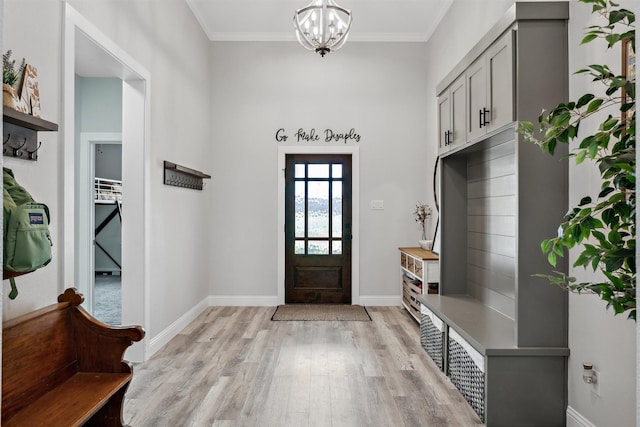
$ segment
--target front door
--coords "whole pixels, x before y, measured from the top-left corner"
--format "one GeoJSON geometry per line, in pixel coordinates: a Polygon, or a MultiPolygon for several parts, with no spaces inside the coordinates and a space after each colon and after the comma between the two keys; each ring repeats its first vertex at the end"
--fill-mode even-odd
{"type": "Polygon", "coordinates": [[[351,155],[288,154],[286,158],[285,213],[285,303],[326,303],[351,304],[351,155]]]}

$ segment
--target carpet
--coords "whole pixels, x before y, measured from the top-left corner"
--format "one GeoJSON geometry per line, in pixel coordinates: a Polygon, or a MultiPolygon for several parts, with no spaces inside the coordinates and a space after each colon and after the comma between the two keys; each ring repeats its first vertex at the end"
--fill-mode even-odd
{"type": "Polygon", "coordinates": [[[94,303],[93,314],[95,318],[105,323],[113,325],[121,325],[121,275],[104,275],[98,274],[95,276],[94,297],[94,303]]]}
{"type": "Polygon", "coordinates": [[[310,304],[289,304],[278,306],[271,319],[273,321],[372,321],[365,307],[357,305],[310,304]]]}

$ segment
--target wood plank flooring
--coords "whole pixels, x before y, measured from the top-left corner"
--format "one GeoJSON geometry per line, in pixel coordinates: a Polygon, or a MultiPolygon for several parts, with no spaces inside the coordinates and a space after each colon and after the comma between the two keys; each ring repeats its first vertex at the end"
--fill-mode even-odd
{"type": "Polygon", "coordinates": [[[135,366],[133,379],[125,401],[125,420],[134,427],[153,426],[296,426],[340,427],[345,426],[475,426],[482,425],[473,411],[419,345],[419,326],[401,307],[367,307],[373,322],[320,321],[316,322],[270,321],[276,307],[211,307],[147,362],[135,366]]]}

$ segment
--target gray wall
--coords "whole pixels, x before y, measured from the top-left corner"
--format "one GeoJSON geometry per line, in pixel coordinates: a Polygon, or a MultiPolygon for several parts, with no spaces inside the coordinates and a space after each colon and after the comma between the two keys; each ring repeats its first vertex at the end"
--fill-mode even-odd
{"type": "MultiPolygon", "coordinates": [[[[637,379],[635,367],[636,355],[636,324],[622,316],[614,317],[612,310],[606,308],[606,303],[593,295],[573,295],[569,298],[569,344],[572,352],[569,361],[569,405],[597,426],[617,425],[630,427],[636,423],[635,415],[637,399],[635,388],[637,379]],[[592,388],[581,380],[582,362],[591,362],[601,375],[599,396],[593,393],[592,388]]],[[[582,29],[593,23],[589,5],[571,2],[570,39],[570,72],[575,71],[589,64],[608,63],[616,73],[620,66],[620,48],[607,51],[605,43],[593,43],[579,47],[583,33],[582,29]]],[[[575,166],[574,162],[570,162],[569,202],[574,207],[584,195],[597,196],[599,189],[599,174],[593,165],[585,164],[575,166]]],[[[586,76],[570,75],[570,99],[574,100],[583,94],[598,90],[586,76]]],[[[581,135],[589,135],[596,131],[601,118],[581,123],[581,135]]],[[[573,271],[579,280],[601,280],[597,275],[580,268],[573,271]]],[[[631,7],[634,1],[621,1],[622,6],[631,7]]],[[[575,251],[570,258],[570,265],[577,257],[575,251]]]]}
{"type": "MultiPolygon", "coordinates": [[[[144,225],[149,241],[149,282],[153,284],[153,291],[150,295],[150,324],[144,325],[149,341],[207,298],[209,291],[208,263],[210,259],[209,240],[203,237],[200,221],[181,221],[203,212],[209,212],[213,204],[211,193],[168,187],[162,184],[162,161],[166,159],[204,171],[211,171],[208,161],[211,157],[209,42],[184,0],[145,0],[131,1],[109,0],[69,0],[69,4],[148,70],[151,76],[149,110],[151,141],[146,160],[150,178],[151,221],[144,225]]],[[[64,184],[63,179],[63,132],[41,133],[42,144],[38,162],[9,162],[26,187],[37,189],[33,195],[50,206],[54,222],[51,227],[55,255],[51,264],[21,279],[20,297],[13,301],[4,299],[4,318],[10,318],[52,303],[63,289],[74,283],[62,283],[63,228],[74,224],[66,224],[62,208],[64,184]]],[[[12,48],[17,55],[27,57],[38,69],[43,119],[61,123],[64,92],[62,74],[63,2],[44,0],[4,0],[5,18],[2,29],[6,48],[12,48]]]]}
{"type": "MultiPolygon", "coordinates": [[[[210,188],[216,196],[208,223],[210,240],[215,242],[214,255],[209,263],[212,295],[275,296],[282,283],[277,283],[277,222],[278,160],[275,133],[280,128],[286,129],[292,146],[293,134],[300,128],[321,132],[327,128],[344,131],[354,128],[361,137],[359,142],[350,141],[348,145],[358,145],[360,152],[360,295],[398,304],[400,299],[399,246],[416,246],[422,233],[411,214],[419,200],[433,206],[430,190],[431,166],[435,158],[435,145],[427,125],[428,105],[433,99],[424,79],[430,65],[420,43],[347,43],[341,50],[323,58],[300,47],[298,43],[235,43],[212,43],[212,90],[213,106],[210,119],[213,124],[211,169],[214,175],[210,188]],[[371,200],[384,200],[384,210],[370,210],[371,200]]],[[[297,145],[315,145],[321,153],[323,142],[302,143],[297,145]]]]}
{"type": "Polygon", "coordinates": [[[122,149],[120,144],[96,144],[95,151],[95,176],[101,178],[116,180],[122,180],[122,149]]]}
{"type": "Polygon", "coordinates": [[[80,132],[122,132],[122,80],[115,78],[99,78],[76,76],[76,126],[80,132]]]}

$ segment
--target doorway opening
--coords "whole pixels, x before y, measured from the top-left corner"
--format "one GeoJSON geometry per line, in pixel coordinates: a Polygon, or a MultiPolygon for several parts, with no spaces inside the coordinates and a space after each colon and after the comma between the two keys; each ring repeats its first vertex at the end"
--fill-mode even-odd
{"type": "MultiPolygon", "coordinates": [[[[87,164],[93,164],[92,158],[87,155],[89,150],[82,143],[76,121],[76,77],[119,79],[121,83],[121,105],[122,193],[122,204],[126,209],[126,215],[122,216],[121,272],[121,323],[149,326],[149,238],[145,225],[149,223],[149,100],[149,72],[69,5],[65,2],[64,55],[64,139],[63,173],[64,185],[64,216],[63,227],[64,241],[62,283],[66,286],[73,284],[87,297],[93,298],[93,242],[94,238],[92,186],[86,185],[94,175],[86,173],[87,164]],[[92,191],[85,191],[83,186],[90,187],[92,191]]],[[[148,357],[149,337],[128,348],[125,357],[132,362],[142,362],[148,357]]]]}
{"type": "Polygon", "coordinates": [[[122,179],[122,150],[121,141],[112,143],[92,144],[93,149],[94,169],[93,179],[94,187],[94,252],[94,297],[93,308],[95,317],[105,323],[117,325],[121,324],[122,230],[122,196],[123,192],[122,179]]]}
{"type": "Polygon", "coordinates": [[[93,231],[93,236],[86,236],[90,241],[93,237],[93,247],[90,253],[92,269],[87,272],[87,279],[91,281],[88,287],[91,298],[88,305],[96,318],[107,324],[121,325],[122,295],[121,289],[122,281],[122,220],[123,212],[122,197],[123,193],[122,176],[122,150],[120,134],[98,134],[87,136],[83,134],[82,142],[89,147],[92,166],[92,171],[84,182],[91,187],[92,197],[89,215],[90,219],[88,232],[93,231]]]}

